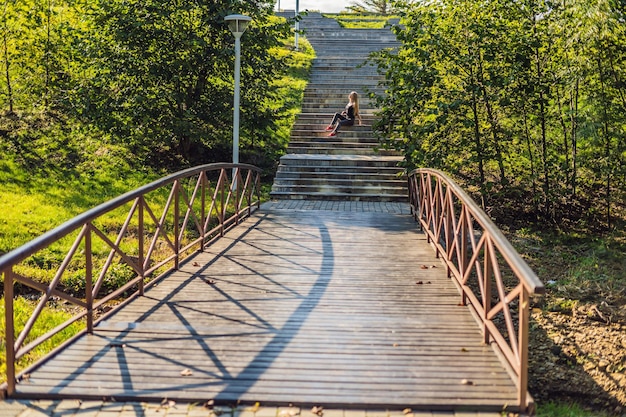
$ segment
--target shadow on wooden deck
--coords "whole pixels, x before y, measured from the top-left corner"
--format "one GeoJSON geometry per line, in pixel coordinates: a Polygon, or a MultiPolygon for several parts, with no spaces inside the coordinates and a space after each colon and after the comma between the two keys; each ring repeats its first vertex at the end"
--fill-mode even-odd
{"type": "Polygon", "coordinates": [[[410,215],[383,210],[351,211],[281,209],[280,205],[268,204],[209,248],[98,326],[93,335],[85,336],[31,373],[29,380],[17,385],[17,396],[36,398],[81,398],[85,399],[206,401],[212,399],[221,404],[297,405],[303,407],[322,405],[327,408],[461,410],[499,411],[516,402],[516,389],[510,377],[490,347],[484,345],[477,325],[466,308],[458,306],[459,294],[410,215]]]}

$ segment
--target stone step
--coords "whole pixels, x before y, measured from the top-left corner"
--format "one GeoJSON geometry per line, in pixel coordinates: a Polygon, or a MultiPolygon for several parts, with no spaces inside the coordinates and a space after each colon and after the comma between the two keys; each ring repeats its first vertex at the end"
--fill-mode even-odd
{"type": "Polygon", "coordinates": [[[344,56],[343,59],[330,61],[326,62],[314,61],[311,67],[313,69],[317,72],[334,71],[357,71],[364,74],[368,73],[377,73],[376,69],[368,60],[367,55],[359,55],[350,59],[344,56]]]}
{"type": "MultiPolygon", "coordinates": [[[[299,140],[308,137],[314,137],[327,136],[329,132],[325,130],[331,117],[328,117],[327,120],[316,124],[306,124],[297,122],[292,129],[291,136],[295,139],[299,140]]],[[[358,123],[353,126],[346,126],[341,129],[341,138],[347,137],[356,138],[370,139],[375,137],[370,125],[363,125],[359,126],[358,123]],[[344,133],[352,133],[352,135],[344,135],[344,133]]]]}
{"type": "MultiPolygon", "coordinates": [[[[320,98],[321,103],[316,103],[316,98],[311,98],[305,95],[302,108],[305,113],[318,113],[328,115],[328,109],[338,109],[335,111],[343,110],[348,102],[348,94],[343,94],[334,99],[324,98],[320,98]],[[323,110],[315,111],[316,108],[323,110]]],[[[375,101],[366,98],[367,94],[363,93],[361,89],[356,89],[357,93],[359,93],[359,107],[361,112],[368,110],[372,114],[379,109],[375,107],[375,101]]]]}
{"type": "Polygon", "coordinates": [[[394,201],[406,201],[408,195],[406,179],[403,168],[398,166],[403,159],[397,151],[378,149],[380,144],[372,129],[376,116],[375,100],[369,97],[370,92],[381,95],[385,92],[384,79],[372,64],[366,62],[370,52],[399,45],[392,33],[387,29],[357,30],[340,28],[335,20],[323,18],[320,14],[308,14],[299,25],[305,30],[305,36],[316,52],[305,91],[301,112],[298,116],[292,130],[287,152],[280,160],[273,186],[270,194],[272,198],[287,199],[308,199],[394,201]],[[335,112],[341,112],[347,103],[347,96],[352,91],[359,92],[362,124],[342,128],[337,136],[329,137],[325,129],[335,112]]]}
{"type": "MultiPolygon", "coordinates": [[[[297,138],[307,136],[307,132],[311,135],[318,133],[326,134],[330,133],[326,129],[333,115],[327,114],[322,118],[315,118],[310,120],[306,120],[303,118],[297,120],[292,129],[292,137],[297,138]]],[[[358,121],[354,126],[347,126],[342,128],[341,132],[358,132],[359,136],[368,137],[375,137],[375,135],[371,128],[371,125],[366,123],[367,121],[363,116],[363,125],[358,125],[358,121]]]]}
{"type": "Polygon", "coordinates": [[[343,138],[339,138],[338,136],[332,137],[303,138],[300,140],[292,140],[289,145],[288,149],[303,148],[314,148],[319,149],[332,148],[348,150],[358,148],[368,148],[375,151],[379,144],[377,140],[373,138],[368,139],[358,138],[351,138],[347,137],[343,138]]]}
{"type": "Polygon", "coordinates": [[[369,155],[370,156],[348,155],[326,155],[322,154],[314,155],[306,155],[289,153],[280,157],[280,166],[296,166],[300,167],[307,166],[323,169],[327,167],[357,168],[377,169],[380,168],[397,168],[402,159],[401,157],[393,156],[369,155]]]}
{"type": "Polygon", "coordinates": [[[340,148],[327,146],[328,147],[311,147],[293,146],[289,145],[287,149],[288,152],[306,155],[318,154],[327,155],[353,155],[357,156],[378,155],[378,152],[369,147],[340,148]]]}
{"type": "Polygon", "coordinates": [[[302,192],[306,193],[326,191],[331,193],[370,194],[378,194],[382,192],[393,195],[405,195],[406,188],[404,184],[392,182],[388,183],[381,181],[377,183],[369,183],[357,181],[353,182],[335,181],[331,179],[327,179],[318,183],[307,182],[303,183],[296,182],[290,183],[281,183],[275,182],[272,188],[271,192],[302,192]]]}
{"type": "Polygon", "coordinates": [[[398,181],[402,182],[406,181],[406,176],[401,168],[397,167],[380,167],[376,168],[364,167],[326,167],[320,168],[308,166],[285,166],[281,168],[282,174],[281,179],[306,179],[317,180],[327,178],[358,180],[369,180],[376,178],[387,181],[398,181]]]}
{"type": "Polygon", "coordinates": [[[378,150],[370,146],[365,146],[343,147],[326,145],[328,146],[303,146],[289,145],[287,148],[287,152],[295,154],[306,155],[348,156],[350,155],[355,156],[400,156],[399,152],[394,150],[379,149],[378,150]]]}
{"type": "MultiPolygon", "coordinates": [[[[305,123],[328,123],[332,117],[334,113],[330,113],[326,111],[322,112],[312,112],[304,112],[297,115],[296,122],[301,121],[305,123]]],[[[377,119],[374,113],[378,109],[361,109],[361,114],[362,122],[364,126],[371,126],[373,121],[377,119]]]]}
{"type": "Polygon", "coordinates": [[[321,193],[319,192],[364,195],[377,195],[382,193],[389,195],[406,196],[406,187],[402,186],[370,185],[349,184],[347,185],[335,184],[330,181],[323,184],[295,185],[287,185],[283,186],[275,183],[270,193],[283,193],[287,192],[292,193],[321,193]]]}
{"type": "Polygon", "coordinates": [[[358,91],[360,98],[360,104],[365,102],[366,99],[368,104],[373,104],[373,102],[369,95],[371,93],[382,96],[384,93],[384,87],[371,87],[351,85],[347,89],[345,84],[334,88],[329,88],[328,84],[325,85],[315,89],[313,86],[309,85],[305,91],[304,96],[304,101],[319,99],[335,99],[339,98],[345,102],[347,102],[347,96],[352,91],[358,91]]]}
{"type": "Polygon", "coordinates": [[[282,176],[275,184],[284,186],[287,185],[323,185],[324,181],[337,185],[348,185],[355,184],[372,186],[381,185],[394,186],[405,186],[406,178],[391,175],[352,173],[325,173],[315,172],[311,173],[305,172],[298,172],[282,176]]]}
{"type": "Polygon", "coordinates": [[[383,189],[377,194],[371,194],[343,193],[323,191],[321,192],[287,192],[282,192],[274,191],[270,192],[270,197],[274,199],[287,200],[319,200],[342,201],[362,201],[385,202],[407,202],[409,198],[405,195],[401,195],[385,194],[383,189]]]}
{"type": "Polygon", "coordinates": [[[375,175],[387,179],[397,178],[404,175],[404,169],[397,166],[361,166],[339,165],[317,166],[293,164],[281,165],[279,169],[285,178],[295,176],[304,177],[331,176],[345,176],[368,177],[375,175]]]}

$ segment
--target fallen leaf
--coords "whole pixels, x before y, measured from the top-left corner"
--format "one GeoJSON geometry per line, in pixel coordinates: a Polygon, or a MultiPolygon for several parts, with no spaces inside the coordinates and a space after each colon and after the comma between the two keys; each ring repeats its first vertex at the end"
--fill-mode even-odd
{"type": "Polygon", "coordinates": [[[394,343],[393,346],[394,347],[398,347],[398,343],[394,343]]]}
{"type": "Polygon", "coordinates": [[[323,407],[319,406],[314,406],[311,411],[312,413],[317,415],[321,417],[322,415],[323,417],[323,407]]]}
{"type": "Polygon", "coordinates": [[[255,402],[255,405],[254,403],[253,407],[249,410],[253,412],[257,412],[259,410],[260,406],[260,402],[255,402]]]}
{"type": "Polygon", "coordinates": [[[406,408],[403,410],[403,414],[408,415],[406,414],[410,414],[412,413],[412,409],[410,408],[406,408]]]}
{"type": "Polygon", "coordinates": [[[462,349],[461,347],[461,352],[468,352],[468,350],[467,349],[463,347],[462,349]]]}
{"type": "Polygon", "coordinates": [[[201,265],[197,262],[193,262],[193,266],[196,266],[197,267],[201,265]]]}
{"type": "Polygon", "coordinates": [[[418,285],[422,285],[423,283],[423,281],[417,281],[416,284],[418,285]]]}
{"type": "Polygon", "coordinates": [[[282,416],[286,416],[293,417],[298,415],[301,413],[296,409],[292,408],[292,406],[291,405],[289,410],[282,410],[280,414],[282,416]]]}
{"type": "Polygon", "coordinates": [[[214,405],[214,403],[215,403],[213,399],[209,400],[204,404],[204,406],[205,408],[212,409],[214,405]]]}
{"type": "Polygon", "coordinates": [[[421,265],[421,269],[428,269],[428,266],[424,265],[421,265]]]}
{"type": "Polygon", "coordinates": [[[181,374],[179,375],[184,376],[190,376],[194,373],[189,369],[185,369],[179,373],[181,374]]]}
{"type": "Polygon", "coordinates": [[[437,268],[437,266],[435,265],[431,265],[430,268],[437,268]]]}
{"type": "Polygon", "coordinates": [[[473,385],[473,382],[472,381],[467,379],[463,379],[461,382],[461,384],[466,385],[473,385]]]}
{"type": "Polygon", "coordinates": [[[210,280],[207,282],[211,285],[215,285],[216,283],[216,281],[214,280],[210,280]]]}

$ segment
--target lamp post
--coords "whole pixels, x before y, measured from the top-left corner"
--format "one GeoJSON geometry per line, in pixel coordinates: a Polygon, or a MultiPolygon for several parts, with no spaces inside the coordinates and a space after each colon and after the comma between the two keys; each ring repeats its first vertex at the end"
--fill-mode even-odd
{"type": "MultiPolygon", "coordinates": [[[[241,53],[240,39],[252,19],[248,16],[239,14],[225,16],[225,20],[228,24],[229,28],[235,37],[235,58],[234,81],[234,108],[233,131],[233,164],[239,163],[239,124],[240,90],[240,51],[241,53]]],[[[233,169],[233,189],[236,189],[236,180],[235,175],[236,169],[233,169]]]]}
{"type": "Polygon", "coordinates": [[[294,35],[295,41],[295,48],[297,51],[299,47],[298,43],[299,35],[299,0],[296,0],[295,17],[296,18],[295,25],[295,37],[294,35]]]}

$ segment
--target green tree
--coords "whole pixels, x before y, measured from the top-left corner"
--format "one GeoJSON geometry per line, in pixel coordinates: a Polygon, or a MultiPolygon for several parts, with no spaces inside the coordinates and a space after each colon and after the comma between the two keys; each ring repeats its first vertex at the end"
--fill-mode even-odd
{"type": "Polygon", "coordinates": [[[596,216],[598,195],[603,198],[604,224],[611,228],[611,209],[624,200],[624,158],[626,123],[623,118],[626,100],[626,37],[623,5],[611,0],[582,1],[494,0],[442,0],[435,2],[394,1],[393,5],[401,16],[401,24],[393,28],[401,45],[397,50],[383,51],[372,56],[385,76],[386,94],[377,98],[381,116],[375,127],[384,143],[405,152],[407,167],[428,166],[444,169],[462,180],[471,189],[477,190],[485,205],[494,205],[487,200],[510,197],[512,202],[530,194],[527,202],[537,214],[557,220],[572,207],[587,207],[587,215],[596,216]]]}
{"type": "Polygon", "coordinates": [[[164,3],[158,0],[138,1],[102,0],[96,10],[97,40],[89,51],[97,69],[93,77],[85,107],[85,114],[105,130],[112,132],[142,159],[176,164],[228,159],[232,133],[234,38],[224,21],[225,16],[232,13],[245,13],[254,20],[242,38],[241,77],[241,132],[242,162],[247,162],[246,155],[262,153],[266,150],[257,148],[259,144],[273,146],[270,135],[279,114],[273,113],[268,105],[274,93],[272,83],[285,65],[270,51],[282,45],[291,28],[287,22],[273,16],[272,2],[260,1],[234,2],[222,0],[193,2],[177,1],[164,3]]]}
{"type": "Polygon", "coordinates": [[[348,10],[359,13],[370,12],[385,15],[392,13],[393,8],[392,6],[392,2],[387,0],[364,0],[361,2],[355,2],[350,6],[347,7],[348,10]]]}

